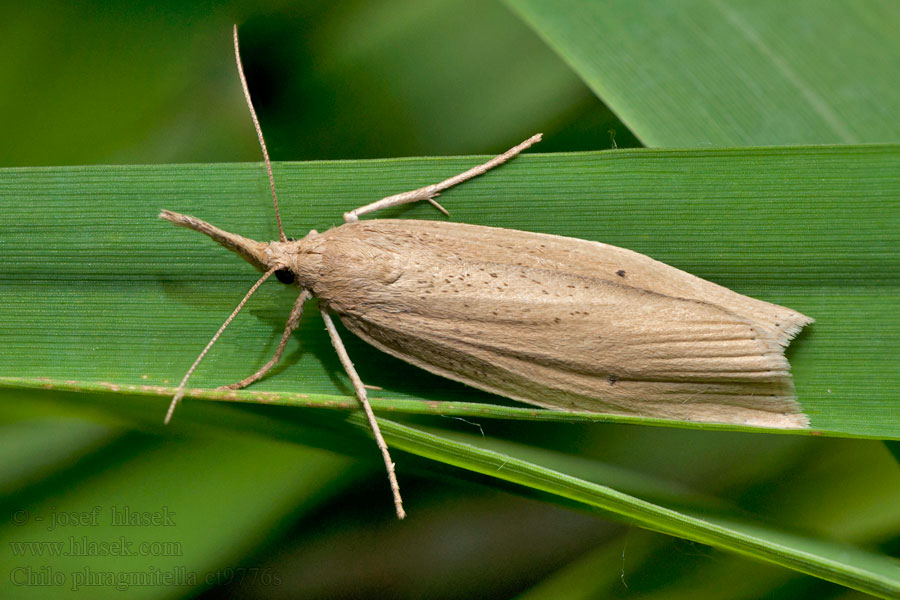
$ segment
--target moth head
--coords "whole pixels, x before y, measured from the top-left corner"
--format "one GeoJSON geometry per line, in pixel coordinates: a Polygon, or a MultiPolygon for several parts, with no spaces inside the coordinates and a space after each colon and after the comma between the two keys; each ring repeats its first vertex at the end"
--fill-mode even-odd
{"type": "Polygon", "coordinates": [[[294,283],[294,274],[291,268],[291,248],[297,243],[292,240],[281,242],[264,243],[222,230],[198,218],[166,210],[162,210],[159,217],[169,221],[176,225],[197,231],[208,236],[224,247],[236,253],[260,271],[265,272],[273,268],[277,268],[275,275],[280,282],[288,284],[294,283]]]}

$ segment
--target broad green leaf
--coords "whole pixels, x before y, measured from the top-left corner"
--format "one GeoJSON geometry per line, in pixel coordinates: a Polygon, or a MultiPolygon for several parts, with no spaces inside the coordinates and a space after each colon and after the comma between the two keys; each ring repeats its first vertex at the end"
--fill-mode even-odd
{"type": "Polygon", "coordinates": [[[900,4],[889,0],[872,0],[864,2],[834,2],[762,0],[686,0],[670,3],[623,0],[544,2],[540,0],[506,0],[524,18],[648,147],[735,146],[834,143],[892,142],[900,138],[900,88],[896,85],[900,51],[900,37],[895,34],[900,20],[900,4]]]}
{"type": "MultiPolygon", "coordinates": [[[[455,220],[595,239],[636,250],[746,294],[790,306],[817,319],[789,348],[800,402],[811,418],[814,432],[897,439],[897,343],[900,334],[898,240],[900,153],[895,145],[705,151],[631,151],[526,157],[442,196],[455,220]]],[[[173,166],[10,169],[0,172],[0,203],[4,212],[1,334],[6,348],[0,369],[6,385],[33,385],[9,378],[67,380],[84,384],[173,386],[256,277],[249,266],[197,234],[173,227],[155,217],[162,207],[193,214],[257,240],[276,237],[263,171],[258,165],[187,165],[173,166]]],[[[469,158],[286,164],[276,165],[287,231],[294,236],[339,224],[342,211],[385,195],[435,181],[481,159],[469,158]]],[[[260,366],[274,349],[294,295],[293,290],[272,284],[265,287],[226,333],[193,378],[193,387],[209,387],[239,380],[260,366]]],[[[257,391],[302,392],[327,404],[338,400],[352,404],[349,389],[314,310],[309,308],[280,368],[240,398],[250,399],[257,391]]],[[[430,375],[385,356],[346,334],[348,349],[365,381],[383,387],[382,398],[495,402],[495,398],[430,375]]],[[[392,213],[439,219],[427,205],[392,213]]]]}

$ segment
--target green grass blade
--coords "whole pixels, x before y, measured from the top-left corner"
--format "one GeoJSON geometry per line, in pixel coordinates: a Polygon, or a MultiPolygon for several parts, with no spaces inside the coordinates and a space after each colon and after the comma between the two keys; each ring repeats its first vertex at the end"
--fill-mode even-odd
{"type": "MultiPolygon", "coordinates": [[[[897,439],[897,359],[900,319],[898,305],[900,218],[900,151],[896,145],[704,151],[630,151],[525,157],[443,196],[455,220],[570,235],[631,248],[751,296],[785,304],[818,319],[789,349],[800,400],[817,430],[846,435],[897,439]]],[[[0,205],[3,209],[0,335],[7,350],[0,358],[0,376],[125,385],[172,386],[253,281],[254,271],[207,240],[155,218],[162,207],[194,214],[258,240],[276,237],[264,177],[260,165],[188,165],[170,166],[13,169],[0,171],[0,205]]],[[[294,236],[338,224],[342,211],[381,196],[434,181],[475,162],[475,158],[276,164],[287,231],[294,236]]],[[[274,349],[293,297],[293,291],[273,284],[264,288],[232,326],[192,380],[195,387],[213,387],[242,378],[262,364],[274,349]]],[[[314,311],[309,309],[281,367],[253,389],[349,397],[351,393],[314,311]]],[[[365,381],[386,388],[380,398],[491,402],[497,399],[419,371],[372,349],[347,334],[348,349],[365,381]]],[[[428,205],[391,214],[437,219],[428,205]]]]}
{"type": "MultiPolygon", "coordinates": [[[[444,196],[456,220],[570,235],[628,247],[750,295],[790,306],[818,320],[789,350],[800,398],[816,429],[854,435],[897,438],[896,363],[900,321],[897,302],[900,178],[900,153],[895,145],[830,148],[595,153],[528,157],[444,196]]],[[[11,169],[0,172],[0,203],[6,216],[0,235],[4,245],[2,338],[7,349],[0,364],[2,376],[132,384],[173,385],[253,280],[251,268],[202,238],[156,219],[160,207],[194,214],[258,240],[275,237],[259,165],[189,165],[181,166],[11,169]]],[[[475,161],[471,158],[293,164],[276,165],[287,229],[293,235],[338,224],[342,211],[383,195],[427,183],[475,161]]],[[[291,302],[292,291],[275,285],[266,287],[224,337],[192,383],[201,388],[240,379],[261,364],[274,347],[291,302]]],[[[257,389],[348,396],[349,391],[314,314],[307,314],[281,368],[257,389]]],[[[350,339],[349,349],[364,379],[387,389],[383,397],[488,401],[490,397],[422,373],[350,339]]],[[[434,217],[426,205],[404,213],[410,216],[434,217]]]]}
{"type": "Polygon", "coordinates": [[[634,2],[630,0],[544,2],[540,0],[506,0],[523,17],[647,146],[738,146],[784,144],[885,142],[900,139],[900,88],[896,84],[896,66],[900,61],[900,36],[895,35],[900,16],[900,4],[886,0],[863,2],[783,2],[772,0],[749,2],[689,0],[672,3],[634,2]]]}
{"type": "MultiPolygon", "coordinates": [[[[629,482],[625,477],[618,482],[615,471],[594,471],[607,485],[601,485],[516,456],[535,455],[535,450],[508,442],[489,441],[480,443],[469,436],[464,444],[445,435],[439,436],[382,419],[378,422],[390,446],[561,497],[635,521],[643,527],[700,542],[796,570],[872,594],[888,598],[900,594],[900,563],[896,559],[857,549],[844,544],[820,540],[778,529],[702,501],[692,504],[683,492],[677,504],[657,499],[665,487],[665,482],[658,482],[658,487],[643,482],[642,492],[628,493],[629,482]],[[480,448],[481,444],[495,449],[480,448]]],[[[350,420],[360,429],[367,427],[364,416],[357,414],[350,420]]],[[[547,451],[537,451],[538,455],[546,459],[547,451]]]]}

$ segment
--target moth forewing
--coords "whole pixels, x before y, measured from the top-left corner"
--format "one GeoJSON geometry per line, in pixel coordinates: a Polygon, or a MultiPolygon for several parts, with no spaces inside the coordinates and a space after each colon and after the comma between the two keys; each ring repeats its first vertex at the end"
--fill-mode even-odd
{"type": "Polygon", "coordinates": [[[811,320],[797,312],[739,294],[639,254],[608,245],[563,237],[463,224],[404,220],[373,220],[331,229],[311,242],[301,278],[353,333],[388,353],[437,374],[520,401],[555,409],[641,415],[649,417],[787,428],[807,427],[808,421],[796,400],[784,347],[794,333],[811,320]]]}

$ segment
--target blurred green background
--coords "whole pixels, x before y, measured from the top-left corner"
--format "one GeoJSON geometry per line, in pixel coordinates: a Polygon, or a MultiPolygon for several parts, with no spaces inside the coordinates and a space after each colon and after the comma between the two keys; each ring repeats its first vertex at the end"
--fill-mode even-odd
{"type": "MultiPolygon", "coordinates": [[[[113,573],[148,572],[146,585],[129,585],[127,594],[148,597],[262,598],[677,597],[856,597],[848,588],[697,544],[640,529],[612,515],[593,513],[521,488],[399,452],[401,482],[410,519],[395,521],[378,459],[368,440],[336,441],[310,426],[309,446],[227,430],[203,432],[184,426],[143,430],[111,417],[61,416],[52,393],[21,406],[18,391],[3,391],[0,489],[8,521],[3,531],[3,597],[119,596],[113,573]],[[120,557],[113,548],[85,548],[83,555],[51,556],[46,542],[77,546],[110,540],[141,548],[137,557],[120,557]],[[113,514],[127,519],[126,507],[146,517],[172,521],[119,530],[110,523],[113,514]]],[[[245,69],[273,161],[350,159],[498,153],[539,130],[546,135],[540,153],[640,147],[639,137],[622,124],[564,59],[507,4],[490,0],[367,1],[238,3],[132,2],[47,2],[4,8],[0,31],[0,167],[117,164],[258,162],[259,150],[238,82],[231,50],[231,24],[239,23],[245,69]]],[[[736,511],[763,515],[778,525],[896,556],[900,550],[900,480],[896,460],[882,442],[591,424],[443,420],[428,423],[469,436],[525,441],[607,465],[594,476],[644,485],[643,476],[671,481],[673,498],[695,493],[726,500],[736,511]]],[[[254,407],[245,411],[301,428],[307,416],[280,408],[254,407]]],[[[834,143],[801,133],[771,143],[834,143]]],[[[621,21],[613,18],[597,36],[613,35],[621,21]]],[[[884,138],[849,141],[895,141],[890,124],[884,138]]]]}
{"type": "Polygon", "coordinates": [[[501,2],[393,0],[389,2],[336,2],[262,3],[267,6],[215,3],[152,2],[142,3],[40,3],[34,8],[15,10],[2,26],[2,63],[4,140],[0,162],[3,166],[238,161],[257,161],[259,152],[242,96],[235,93],[236,75],[228,33],[234,21],[240,22],[243,60],[273,160],[341,159],[500,152],[538,130],[547,134],[542,151],[601,149],[611,147],[609,129],[616,129],[618,146],[636,145],[636,141],[564,63],[501,2]]]}

